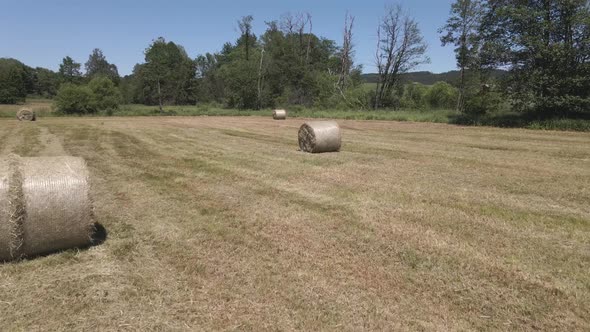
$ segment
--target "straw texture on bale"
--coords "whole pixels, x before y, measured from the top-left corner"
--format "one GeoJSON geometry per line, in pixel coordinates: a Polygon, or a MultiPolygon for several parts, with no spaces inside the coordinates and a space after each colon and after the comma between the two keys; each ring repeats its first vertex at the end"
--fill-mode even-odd
{"type": "Polygon", "coordinates": [[[273,119],[276,120],[284,120],[287,118],[287,114],[286,110],[274,110],[273,113],[273,119]]]}
{"type": "Polygon", "coordinates": [[[5,160],[0,160],[0,261],[7,260],[12,256],[11,251],[12,240],[10,234],[11,234],[9,206],[9,201],[8,197],[9,189],[9,163],[5,160]]]}
{"type": "Polygon", "coordinates": [[[17,119],[20,121],[35,121],[36,119],[36,115],[34,111],[27,109],[22,109],[17,112],[17,119]]]}
{"type": "Polygon", "coordinates": [[[0,235],[0,260],[18,259],[22,256],[31,256],[66,249],[89,245],[94,227],[91,202],[89,196],[88,170],[83,159],[72,157],[42,157],[40,158],[20,158],[17,167],[12,167],[9,161],[8,170],[5,162],[0,160],[0,178],[4,184],[9,183],[7,196],[5,186],[0,184],[0,208],[8,206],[8,214],[4,213],[0,216],[0,230],[7,230],[11,236],[0,235]],[[11,209],[18,211],[22,209],[22,213],[11,213],[11,209]]]}
{"type": "Polygon", "coordinates": [[[305,123],[300,127],[298,136],[300,149],[305,152],[315,153],[332,152],[340,151],[341,145],[341,133],[339,125],[334,121],[311,121],[305,123]]]}
{"type": "Polygon", "coordinates": [[[20,250],[22,243],[22,220],[24,216],[22,204],[19,204],[19,198],[22,202],[22,192],[20,182],[22,179],[18,171],[17,159],[12,157],[0,161],[0,261],[9,260],[20,256],[20,250]]]}

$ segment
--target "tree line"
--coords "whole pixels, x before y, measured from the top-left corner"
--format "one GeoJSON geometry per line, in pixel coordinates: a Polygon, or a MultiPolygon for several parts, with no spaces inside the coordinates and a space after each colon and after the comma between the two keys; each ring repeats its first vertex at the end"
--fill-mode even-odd
{"type": "Polygon", "coordinates": [[[108,62],[100,49],[94,49],[85,65],[85,74],[82,74],[81,65],[68,56],[63,59],[58,72],[43,68],[32,68],[14,59],[0,59],[0,103],[7,104],[13,104],[25,102],[27,95],[33,95],[46,98],[55,98],[57,108],[64,113],[93,113],[99,111],[114,111],[122,101],[121,95],[117,86],[121,80],[116,66],[108,62]]]}
{"type": "Polygon", "coordinates": [[[458,87],[460,91],[456,109],[476,115],[488,113],[504,106],[515,111],[549,117],[566,117],[587,116],[590,112],[590,0],[534,0],[522,1],[500,0],[457,0],[452,4],[450,16],[445,26],[440,30],[442,44],[455,46],[456,58],[461,77],[458,87]],[[508,70],[508,74],[499,82],[489,80],[490,70],[499,68],[508,70]]]}
{"type": "Polygon", "coordinates": [[[30,68],[13,59],[0,59],[0,103],[22,102],[28,93],[73,101],[75,96],[88,101],[81,105],[70,105],[69,109],[80,108],[90,112],[115,105],[119,102],[156,105],[163,111],[166,105],[214,103],[230,108],[253,109],[296,106],[322,108],[358,109],[437,108],[454,108],[465,114],[480,115],[504,109],[550,116],[573,116],[590,113],[590,6],[588,0],[456,0],[452,5],[447,23],[439,30],[442,44],[454,47],[460,79],[427,87],[409,83],[404,76],[420,65],[429,62],[426,44],[417,21],[398,5],[389,6],[376,27],[377,39],[374,56],[377,73],[371,76],[373,84],[364,84],[361,66],[354,62],[355,49],[354,40],[355,17],[348,14],[343,19],[342,40],[336,41],[317,35],[313,28],[313,17],[308,13],[286,14],[276,20],[265,22],[266,29],[258,36],[253,29],[254,16],[245,16],[236,22],[240,32],[235,41],[225,43],[219,52],[201,54],[192,59],[182,45],[160,38],[153,40],[144,51],[144,61],[135,66],[131,75],[120,77],[115,65],[109,63],[99,49],[94,49],[85,65],[85,74],[81,73],[81,65],[69,57],[64,58],[57,73],[41,68],[30,68]],[[496,75],[502,69],[506,74],[496,75]],[[97,102],[101,98],[109,102],[97,102]]]}

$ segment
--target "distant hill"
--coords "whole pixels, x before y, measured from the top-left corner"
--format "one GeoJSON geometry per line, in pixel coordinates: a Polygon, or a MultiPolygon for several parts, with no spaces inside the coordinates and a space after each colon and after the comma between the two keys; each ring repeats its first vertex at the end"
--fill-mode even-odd
{"type": "MultiPolygon", "coordinates": [[[[414,72],[402,74],[403,81],[410,82],[420,83],[426,85],[432,85],[438,82],[442,81],[450,83],[454,83],[459,81],[460,77],[460,72],[455,70],[456,71],[451,71],[437,74],[426,71],[414,72]]],[[[373,73],[363,74],[362,77],[365,83],[377,83],[377,74],[373,73]]],[[[493,78],[497,78],[501,77],[506,74],[506,71],[500,70],[494,70],[491,75],[493,78]]]]}

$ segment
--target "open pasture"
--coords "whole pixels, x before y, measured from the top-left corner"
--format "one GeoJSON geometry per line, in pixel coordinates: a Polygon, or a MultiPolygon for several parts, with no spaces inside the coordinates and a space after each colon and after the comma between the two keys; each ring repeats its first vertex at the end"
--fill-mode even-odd
{"type": "Polygon", "coordinates": [[[280,121],[258,117],[192,117],[128,118],[45,118],[32,124],[0,119],[0,153],[27,156],[75,155],[86,159],[90,171],[96,220],[109,232],[105,244],[85,250],[72,250],[31,260],[0,265],[0,326],[2,330],[352,330],[590,330],[590,134],[468,127],[418,123],[342,121],[342,152],[312,155],[298,151],[297,131],[303,119],[280,121]]]}

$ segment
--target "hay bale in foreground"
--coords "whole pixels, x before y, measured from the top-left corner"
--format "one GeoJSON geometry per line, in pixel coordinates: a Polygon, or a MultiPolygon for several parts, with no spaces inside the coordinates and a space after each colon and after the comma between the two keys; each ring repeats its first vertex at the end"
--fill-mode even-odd
{"type": "Polygon", "coordinates": [[[311,121],[303,124],[300,128],[298,136],[300,149],[303,151],[312,153],[333,152],[339,151],[341,147],[341,133],[339,125],[334,121],[311,121]]]}
{"type": "Polygon", "coordinates": [[[285,110],[274,110],[273,113],[273,119],[276,120],[286,120],[287,116],[287,111],[285,110]]]}
{"type": "Polygon", "coordinates": [[[36,115],[34,111],[27,109],[22,109],[17,112],[17,119],[20,121],[36,121],[36,115]]]}
{"type": "Polygon", "coordinates": [[[18,259],[22,256],[31,256],[66,249],[85,246],[91,244],[91,235],[94,229],[94,222],[92,216],[92,209],[89,193],[88,171],[84,159],[72,157],[44,157],[40,158],[20,158],[15,170],[13,166],[6,167],[6,161],[0,161],[0,179],[4,179],[0,188],[0,207],[9,206],[9,211],[19,207],[23,207],[24,213],[5,213],[0,216],[0,230],[7,230],[12,236],[0,236],[0,260],[18,259]],[[15,189],[14,184],[18,183],[18,176],[22,179],[19,188],[15,189]],[[5,185],[8,181],[9,185],[8,196],[5,185]],[[15,191],[18,195],[10,194],[15,191]]]}
{"type": "Polygon", "coordinates": [[[41,158],[23,158],[22,166],[23,184],[23,193],[26,209],[26,218],[24,224],[24,237],[23,250],[26,255],[33,255],[58,250],[83,246],[90,244],[94,224],[92,216],[92,208],[89,193],[89,174],[84,160],[76,157],[45,157],[41,158]]]}

